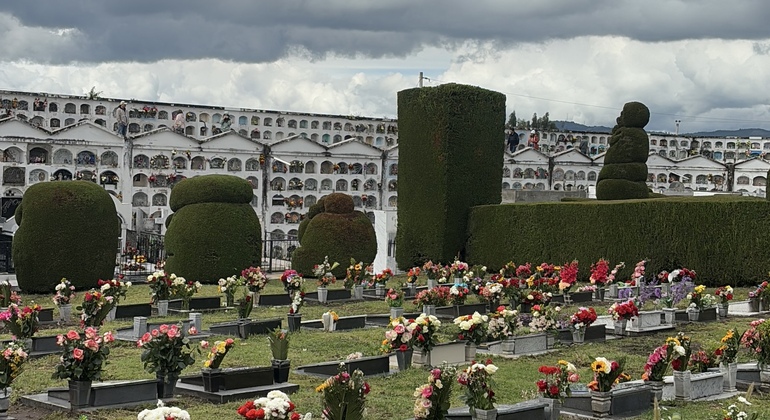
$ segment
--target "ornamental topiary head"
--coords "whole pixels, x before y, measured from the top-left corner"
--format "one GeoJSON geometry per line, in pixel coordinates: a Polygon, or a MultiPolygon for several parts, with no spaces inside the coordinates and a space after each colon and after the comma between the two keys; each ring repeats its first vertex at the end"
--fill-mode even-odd
{"type": "Polygon", "coordinates": [[[114,275],[116,251],[119,245],[120,223],[114,203],[109,194],[95,183],[84,181],[61,181],[40,183],[30,186],[24,195],[22,204],[16,210],[15,219],[19,227],[13,239],[12,252],[19,287],[26,293],[52,293],[62,277],[66,277],[78,289],[94,288],[99,279],[111,279],[114,275]]]}
{"type": "Polygon", "coordinates": [[[167,256],[166,270],[188,279],[214,284],[218,279],[232,276],[251,266],[261,266],[261,225],[257,216],[250,204],[253,193],[249,182],[241,178],[228,175],[206,175],[186,179],[177,184],[172,191],[169,204],[175,212],[168,226],[165,238],[165,244],[167,256]]]}

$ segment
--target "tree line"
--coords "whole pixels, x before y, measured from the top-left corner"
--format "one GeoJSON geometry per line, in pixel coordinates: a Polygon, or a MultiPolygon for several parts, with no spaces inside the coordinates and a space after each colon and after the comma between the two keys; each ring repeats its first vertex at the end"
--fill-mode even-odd
{"type": "Polygon", "coordinates": [[[506,128],[548,131],[556,131],[557,129],[555,122],[551,121],[547,111],[543,117],[538,117],[537,113],[533,113],[532,120],[518,119],[515,110],[510,113],[506,127],[506,128]]]}

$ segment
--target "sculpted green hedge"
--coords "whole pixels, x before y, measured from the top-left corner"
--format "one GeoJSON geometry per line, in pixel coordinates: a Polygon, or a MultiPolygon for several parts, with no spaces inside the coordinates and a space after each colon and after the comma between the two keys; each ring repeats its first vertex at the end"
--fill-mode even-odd
{"type": "Polygon", "coordinates": [[[170,201],[176,209],[165,236],[165,244],[167,256],[166,270],[190,280],[200,281],[204,283],[215,283],[218,279],[237,274],[242,270],[251,266],[259,266],[261,262],[262,230],[258,217],[250,204],[252,192],[249,182],[236,176],[223,175],[207,175],[183,180],[172,190],[170,201]],[[207,191],[210,195],[206,199],[207,191]]]}
{"type": "Polygon", "coordinates": [[[19,287],[26,293],[52,293],[62,277],[67,277],[79,290],[94,287],[99,279],[113,279],[116,257],[119,246],[120,225],[115,206],[109,194],[95,183],[83,181],[61,181],[40,183],[30,186],[24,195],[22,204],[17,208],[15,219],[20,226],[13,237],[12,252],[19,287]]]}
{"type": "Polygon", "coordinates": [[[580,278],[587,281],[590,265],[603,256],[613,264],[624,261],[628,267],[620,278],[630,277],[631,269],[636,262],[648,258],[647,272],[652,273],[684,266],[697,271],[699,282],[709,286],[734,285],[753,285],[767,279],[770,254],[770,203],[763,199],[734,197],[698,197],[636,200],[519,204],[474,207],[470,213],[467,261],[472,264],[483,264],[495,270],[512,259],[516,264],[548,262],[561,264],[576,258],[580,264],[580,278]]]}
{"type": "Polygon", "coordinates": [[[448,263],[459,254],[463,256],[469,207],[477,205],[500,203],[504,142],[502,137],[505,121],[505,95],[473,86],[446,84],[436,87],[408,89],[398,93],[399,148],[399,196],[396,259],[399,268],[406,269],[430,260],[448,263]]]}

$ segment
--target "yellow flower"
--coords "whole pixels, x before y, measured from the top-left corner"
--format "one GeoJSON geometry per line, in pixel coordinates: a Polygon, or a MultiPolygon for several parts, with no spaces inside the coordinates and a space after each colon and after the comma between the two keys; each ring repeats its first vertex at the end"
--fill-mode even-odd
{"type": "Polygon", "coordinates": [[[669,337],[668,339],[667,337],[666,343],[667,345],[671,345],[680,346],[681,344],[679,340],[677,338],[673,337],[669,337]]]}
{"type": "Polygon", "coordinates": [[[211,364],[211,361],[210,360],[206,360],[204,363],[204,367],[209,368],[211,364]]]}
{"type": "Polygon", "coordinates": [[[705,285],[699,285],[694,288],[695,293],[701,294],[702,293],[705,291],[706,287],[705,285]]]}
{"type": "Polygon", "coordinates": [[[731,329],[732,330],[728,330],[726,334],[721,340],[722,343],[726,343],[729,340],[733,338],[734,334],[733,330],[731,329]]]}
{"type": "Polygon", "coordinates": [[[530,276],[527,280],[527,283],[529,287],[533,287],[532,286],[534,282],[534,276],[530,276]]]}
{"type": "Polygon", "coordinates": [[[592,370],[597,373],[604,373],[607,369],[606,363],[602,362],[604,361],[596,360],[598,361],[594,361],[591,365],[592,370]]]}

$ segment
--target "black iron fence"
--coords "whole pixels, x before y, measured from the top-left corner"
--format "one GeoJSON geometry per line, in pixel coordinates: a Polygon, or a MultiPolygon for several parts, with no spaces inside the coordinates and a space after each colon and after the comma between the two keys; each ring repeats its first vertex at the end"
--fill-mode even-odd
{"type": "Polygon", "coordinates": [[[131,230],[126,230],[125,247],[118,255],[117,268],[116,272],[125,276],[145,276],[151,274],[155,269],[156,264],[165,260],[164,236],[158,234],[146,232],[139,232],[131,230]]]}
{"type": "Polygon", "coordinates": [[[287,269],[291,269],[291,260],[292,254],[299,246],[299,241],[293,236],[288,236],[281,234],[274,234],[267,231],[263,240],[262,249],[262,269],[268,273],[277,272],[281,272],[287,269]]]}
{"type": "Polygon", "coordinates": [[[13,237],[8,235],[0,235],[0,272],[5,273],[15,273],[15,270],[12,259],[12,241],[13,237]]]}

